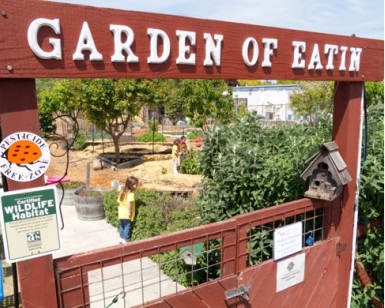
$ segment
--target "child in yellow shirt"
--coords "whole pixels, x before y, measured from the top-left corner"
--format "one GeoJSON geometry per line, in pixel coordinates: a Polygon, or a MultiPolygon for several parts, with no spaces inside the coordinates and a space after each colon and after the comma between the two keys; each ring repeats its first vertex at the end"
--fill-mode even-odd
{"type": "Polygon", "coordinates": [[[131,240],[132,226],[135,216],[135,199],[134,192],[137,188],[138,184],[138,178],[131,176],[126,179],[125,184],[119,195],[118,200],[119,206],[118,211],[118,215],[120,222],[119,235],[120,233],[120,243],[126,243],[131,240]]]}

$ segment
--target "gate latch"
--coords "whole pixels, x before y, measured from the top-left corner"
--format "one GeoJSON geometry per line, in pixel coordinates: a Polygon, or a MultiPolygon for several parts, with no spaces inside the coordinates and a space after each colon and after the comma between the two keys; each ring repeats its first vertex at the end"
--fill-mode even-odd
{"type": "Polygon", "coordinates": [[[244,300],[249,301],[249,287],[245,286],[241,286],[237,289],[233,289],[225,292],[226,300],[228,300],[237,297],[242,297],[244,300]]]}

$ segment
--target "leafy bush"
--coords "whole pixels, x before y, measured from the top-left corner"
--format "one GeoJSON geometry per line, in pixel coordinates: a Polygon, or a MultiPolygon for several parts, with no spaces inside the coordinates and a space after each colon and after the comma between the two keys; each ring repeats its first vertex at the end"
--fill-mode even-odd
{"type": "Polygon", "coordinates": [[[162,214],[162,207],[154,203],[143,206],[138,207],[134,224],[132,231],[132,239],[135,240],[143,239],[159,235],[163,233],[165,224],[164,217],[162,214]]]}
{"type": "MultiPolygon", "coordinates": [[[[198,260],[197,265],[194,266],[194,271],[192,271],[192,266],[185,263],[177,251],[174,250],[163,253],[159,255],[157,261],[159,260],[162,269],[166,275],[183,286],[188,287],[194,286],[206,281],[207,277],[206,273],[205,268],[202,264],[201,260],[198,260]]],[[[202,255],[201,256],[197,259],[201,259],[202,255]]]]}
{"type": "Polygon", "coordinates": [[[200,197],[198,201],[201,217],[205,223],[225,220],[239,214],[245,213],[273,205],[302,198],[307,184],[299,176],[307,166],[305,161],[320,149],[320,145],[331,139],[331,123],[330,119],[323,120],[313,127],[301,124],[265,126],[258,121],[258,117],[254,114],[250,114],[232,127],[220,127],[215,131],[206,133],[204,146],[201,151],[200,167],[204,176],[200,197]]]}
{"type": "Polygon", "coordinates": [[[376,300],[383,301],[384,295],[384,231],[383,226],[371,227],[373,220],[377,219],[383,222],[384,216],[384,131],[384,106],[381,101],[380,103],[371,105],[368,109],[367,142],[364,142],[363,155],[363,161],[359,199],[359,217],[362,222],[367,224],[368,230],[367,235],[357,240],[357,256],[360,263],[371,278],[372,283],[367,286],[363,286],[356,274],[354,278],[352,301],[352,307],[374,307],[372,300],[376,300]]]}
{"type": "Polygon", "coordinates": [[[57,129],[56,123],[54,121],[51,113],[44,112],[40,106],[39,104],[38,106],[39,118],[40,128],[42,133],[42,137],[47,138],[55,133],[57,129]]]}
{"type": "MultiPolygon", "coordinates": [[[[134,240],[144,239],[166,233],[167,232],[180,230],[196,226],[200,223],[197,219],[198,214],[195,205],[195,199],[191,197],[187,198],[183,198],[178,196],[171,196],[171,194],[160,194],[153,190],[139,189],[135,192],[136,208],[136,212],[132,236],[134,240]]],[[[104,198],[104,206],[106,221],[115,227],[119,228],[118,209],[119,204],[117,200],[119,193],[114,190],[107,192],[104,198]]]]}
{"type": "Polygon", "coordinates": [[[383,287],[384,279],[384,230],[382,226],[375,228],[369,228],[367,234],[357,241],[357,262],[364,268],[371,278],[372,283],[366,286],[364,286],[355,274],[353,285],[352,303],[351,307],[375,307],[372,302],[372,300],[383,301],[384,291],[383,287]]]}
{"type": "Polygon", "coordinates": [[[195,205],[195,198],[192,196],[186,198],[176,195],[170,198],[163,204],[163,208],[166,224],[167,232],[173,232],[190,228],[197,226],[200,224],[199,214],[198,209],[195,205]]]}
{"type": "Polygon", "coordinates": [[[364,162],[362,169],[360,191],[360,219],[366,222],[373,218],[384,218],[384,134],[384,104],[379,104],[373,105],[368,108],[368,116],[367,139],[366,146],[364,143],[363,156],[364,162]]]}
{"type": "Polygon", "coordinates": [[[119,227],[118,210],[118,208],[119,204],[117,200],[118,198],[118,192],[114,190],[107,192],[104,197],[103,204],[104,205],[105,217],[108,223],[112,225],[117,228],[119,227]]]}
{"type": "Polygon", "coordinates": [[[76,136],[75,143],[74,141],[74,146],[75,150],[80,151],[86,148],[87,144],[86,137],[84,134],[79,132],[76,136]]]}
{"type": "Polygon", "coordinates": [[[190,149],[190,152],[186,159],[183,162],[180,167],[180,169],[182,173],[191,174],[200,174],[201,172],[199,163],[200,157],[199,159],[200,153],[200,152],[193,149],[190,149]]]}
{"type": "Polygon", "coordinates": [[[161,133],[157,132],[152,133],[152,132],[150,133],[146,133],[141,135],[137,137],[137,141],[142,142],[164,142],[168,141],[166,139],[161,133]]]}
{"type": "MultiPolygon", "coordinates": [[[[119,205],[118,201],[119,192],[115,190],[107,192],[104,198],[104,205],[105,215],[107,222],[116,227],[119,227],[118,210],[119,205]]],[[[138,214],[139,207],[143,207],[149,204],[154,204],[157,198],[157,193],[152,190],[147,190],[139,189],[135,191],[136,207],[136,221],[141,218],[138,214]]]]}

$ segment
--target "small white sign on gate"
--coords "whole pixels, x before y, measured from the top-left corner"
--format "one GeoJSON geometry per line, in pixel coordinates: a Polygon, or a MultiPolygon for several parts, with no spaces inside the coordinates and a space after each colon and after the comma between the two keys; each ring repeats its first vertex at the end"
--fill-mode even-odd
{"type": "Polygon", "coordinates": [[[277,292],[282,291],[303,281],[304,281],[305,271],[305,253],[301,253],[301,254],[288,258],[277,263],[276,291],[277,292]]]}
{"type": "Polygon", "coordinates": [[[299,222],[278,228],[274,230],[274,244],[273,259],[278,260],[293,254],[302,250],[302,222],[299,222]]]}

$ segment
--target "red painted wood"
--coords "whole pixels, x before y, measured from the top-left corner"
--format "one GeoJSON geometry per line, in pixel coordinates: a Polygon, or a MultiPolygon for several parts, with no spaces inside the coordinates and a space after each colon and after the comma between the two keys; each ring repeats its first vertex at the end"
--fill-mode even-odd
{"type": "Polygon", "coordinates": [[[221,260],[222,276],[224,277],[236,274],[236,244],[237,238],[236,233],[231,230],[226,232],[225,231],[223,238],[222,261],[221,260]]]}
{"type": "Polygon", "coordinates": [[[296,300],[292,302],[293,307],[307,307],[311,306],[318,307],[335,307],[335,299],[338,288],[338,280],[336,276],[337,269],[340,263],[339,257],[336,254],[336,246],[339,241],[339,237],[335,239],[315,244],[313,247],[306,249],[306,267],[305,271],[306,278],[305,282],[301,288],[300,293],[296,300]]]}
{"type": "Polygon", "coordinates": [[[98,264],[104,260],[109,260],[111,266],[115,258],[117,264],[123,256],[125,261],[133,260],[141,257],[145,257],[162,251],[166,251],[163,246],[168,246],[180,248],[186,246],[180,244],[186,242],[186,240],[194,239],[194,243],[198,243],[206,238],[211,239],[221,238],[222,232],[230,230],[236,230],[236,219],[231,219],[223,222],[215,223],[190,229],[175,233],[155,237],[148,239],[133,242],[126,245],[117,245],[94,251],[57,259],[54,260],[57,268],[62,271],[86,264],[95,264],[95,267],[91,266],[90,269],[101,268],[98,264]]]}
{"type": "MultiPolygon", "coordinates": [[[[40,135],[35,88],[35,80],[31,79],[20,79],[16,80],[6,79],[0,79],[0,119],[3,138],[15,132],[26,131],[40,135]]],[[[17,262],[18,275],[21,292],[22,302],[25,307],[55,307],[57,304],[52,254],[46,256],[38,257],[28,260],[17,262]],[[44,289],[44,296],[41,295],[44,289]]],[[[9,191],[35,187],[44,186],[44,179],[42,177],[30,182],[16,182],[11,180],[7,180],[9,191]]]]}
{"type": "Polygon", "coordinates": [[[185,292],[169,298],[165,298],[164,301],[166,303],[172,307],[185,308],[192,308],[190,307],[199,308],[206,308],[210,307],[206,305],[195,293],[191,291],[186,291],[188,292],[185,292]]]}
{"type": "Polygon", "coordinates": [[[344,191],[340,217],[339,230],[341,238],[341,243],[345,245],[345,249],[340,255],[340,265],[338,269],[339,284],[338,285],[339,294],[337,304],[339,308],[347,305],[349,288],[349,275],[351,266],[352,254],[353,229],[354,215],[354,207],[356,188],[357,170],[359,162],[358,160],[360,148],[360,144],[358,136],[360,135],[361,105],[363,90],[363,83],[355,83],[341,82],[335,84],[335,99],[333,117],[333,138],[339,146],[339,151],[347,166],[347,168],[353,180],[347,184],[344,191]]]}
{"type": "Polygon", "coordinates": [[[142,305],[139,307],[155,308],[170,308],[171,306],[162,300],[163,301],[160,301],[153,303],[142,305]]]}
{"type": "Polygon", "coordinates": [[[101,267],[98,264],[104,260],[109,260],[111,266],[116,259],[116,264],[120,262],[120,258],[124,258],[124,262],[151,255],[160,251],[164,251],[163,246],[175,247],[175,244],[178,248],[185,247],[179,243],[184,243],[190,239],[194,239],[194,243],[200,242],[202,238],[209,237],[209,239],[221,238],[223,232],[238,229],[245,224],[254,223],[253,224],[270,222],[272,217],[278,217],[281,215],[285,215],[289,216],[300,211],[311,210],[321,206],[325,202],[318,200],[312,200],[306,198],[263,209],[258,211],[241,215],[226,221],[215,223],[181,231],[177,233],[163,235],[143,240],[133,242],[127,245],[117,245],[94,251],[57,259],[54,260],[55,266],[61,271],[74,268],[82,265],[89,264],[90,270],[101,267]]]}
{"type": "Polygon", "coordinates": [[[123,11],[33,0],[2,0],[2,10],[7,15],[0,17],[0,44],[0,78],[50,78],[54,77],[67,78],[103,77],[110,78],[195,78],[248,79],[311,80],[378,81],[384,80],[384,41],[354,37],[316,33],[243,24],[128,11],[123,11]],[[39,39],[43,49],[47,51],[53,50],[48,41],[49,37],[62,38],[63,60],[44,60],[36,57],[28,46],[27,37],[27,30],[31,22],[37,18],[60,19],[61,35],[54,35],[53,31],[46,26],[39,34],[39,39]],[[134,53],[139,57],[139,63],[112,63],[111,58],[113,52],[113,36],[109,28],[110,24],[126,25],[133,30],[135,37],[134,53]],[[349,73],[350,51],[348,51],[345,71],[339,72],[340,53],[335,57],[334,70],[326,71],[327,57],[323,52],[325,44],[358,48],[363,48],[359,72],[349,73]],[[147,58],[150,53],[150,45],[147,33],[148,27],[163,30],[170,39],[171,56],[165,63],[154,65],[147,64],[147,58]],[[82,25],[84,21],[88,22],[97,49],[103,56],[103,61],[89,61],[87,56],[85,61],[72,61],[76,49],[82,25]],[[196,55],[196,65],[176,65],[178,54],[178,41],[175,30],[191,31],[196,33],[196,45],[191,48],[196,55]],[[221,66],[204,66],[205,50],[204,33],[223,35],[221,66]],[[242,59],[242,46],[247,37],[254,37],[258,44],[259,56],[257,65],[248,68],[242,59]],[[292,69],[293,57],[293,41],[306,41],[305,69],[292,69]],[[268,68],[262,68],[263,54],[262,38],[274,38],[278,40],[278,47],[271,58],[272,66],[268,68]],[[318,44],[324,70],[307,70],[314,45],[318,44]],[[13,69],[7,70],[8,65],[13,69]]]}
{"type": "MultiPolygon", "coordinates": [[[[205,284],[199,285],[189,292],[193,293],[203,302],[206,307],[214,308],[219,307],[231,307],[240,301],[236,299],[232,299],[226,300],[225,291],[233,289],[237,287],[237,276],[233,275],[232,277],[228,277],[221,280],[205,284]]],[[[181,296],[186,297],[185,293],[179,294],[167,296],[163,300],[145,304],[141,307],[151,308],[172,307],[180,307],[178,306],[171,306],[171,304],[174,304],[174,298],[181,296]]]]}
{"type": "Polygon", "coordinates": [[[289,288],[280,292],[276,292],[276,270],[278,261],[269,261],[257,266],[243,270],[239,276],[238,282],[239,286],[249,286],[250,290],[249,294],[250,298],[249,303],[251,307],[267,308],[272,307],[335,307],[335,299],[338,287],[338,281],[335,274],[338,268],[339,260],[335,253],[335,247],[339,238],[321,242],[310,248],[306,248],[305,278],[303,282],[289,288]]]}
{"type": "MultiPolygon", "coordinates": [[[[193,292],[209,307],[225,307],[232,302],[231,300],[227,301],[226,298],[225,293],[227,290],[224,286],[217,282],[211,283],[200,286],[198,288],[194,288],[193,292]]],[[[231,279],[236,285],[236,279],[237,281],[235,274],[229,278],[227,283],[231,283],[231,279]]]]}
{"type": "Polygon", "coordinates": [[[261,265],[249,268],[243,271],[239,276],[238,283],[240,287],[241,285],[250,287],[249,295],[250,297],[250,304],[254,303],[260,307],[265,307],[262,302],[268,302],[271,297],[275,292],[275,263],[271,261],[267,261],[261,265]]]}
{"type": "Polygon", "coordinates": [[[337,198],[331,202],[331,206],[325,209],[325,215],[324,219],[325,221],[324,226],[324,230],[325,238],[330,239],[334,238],[334,237],[338,236],[339,232],[340,215],[341,213],[342,202],[341,198],[337,198]]]}

